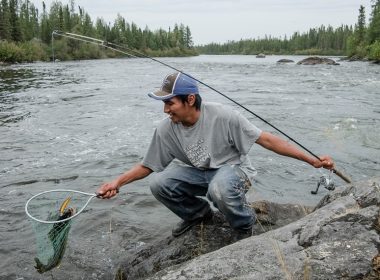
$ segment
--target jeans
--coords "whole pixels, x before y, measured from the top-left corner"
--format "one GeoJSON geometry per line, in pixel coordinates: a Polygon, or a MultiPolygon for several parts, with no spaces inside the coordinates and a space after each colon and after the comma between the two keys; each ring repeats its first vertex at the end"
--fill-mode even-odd
{"type": "Polygon", "coordinates": [[[151,190],[156,199],[158,200],[183,220],[191,221],[202,217],[211,210],[208,201],[198,196],[206,196],[220,212],[224,214],[232,229],[237,229],[246,230],[251,228],[255,221],[255,214],[253,210],[247,203],[245,195],[251,185],[249,180],[245,173],[236,165],[227,165],[218,169],[200,170],[192,167],[178,166],[172,166],[159,173],[154,174],[151,184],[151,190]]]}

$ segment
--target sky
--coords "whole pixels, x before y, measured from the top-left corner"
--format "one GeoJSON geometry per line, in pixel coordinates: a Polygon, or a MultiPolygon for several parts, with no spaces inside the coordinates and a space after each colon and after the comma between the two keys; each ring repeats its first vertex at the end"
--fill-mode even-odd
{"type": "MultiPolygon", "coordinates": [[[[363,5],[366,9],[367,23],[371,9],[371,0],[294,0],[288,1],[282,0],[163,0],[76,0],[74,5],[84,8],[94,22],[98,18],[102,18],[112,25],[118,13],[130,23],[134,22],[137,26],[143,29],[147,26],[152,31],[162,28],[166,30],[173,28],[175,23],[189,26],[195,45],[201,45],[213,42],[222,43],[232,40],[264,38],[266,35],[278,38],[291,35],[295,32],[305,32],[312,28],[331,25],[335,28],[344,24],[353,25],[357,22],[359,6],[363,5]]],[[[35,6],[42,12],[42,1],[32,0],[35,6]]],[[[55,0],[45,0],[47,7],[55,0]]],[[[63,5],[69,4],[69,0],[60,0],[63,5]]]]}

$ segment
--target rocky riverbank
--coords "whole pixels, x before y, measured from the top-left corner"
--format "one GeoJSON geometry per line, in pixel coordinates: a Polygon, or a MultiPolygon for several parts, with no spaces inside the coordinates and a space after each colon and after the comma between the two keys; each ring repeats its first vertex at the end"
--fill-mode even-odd
{"type": "Polygon", "coordinates": [[[174,238],[170,236],[130,254],[119,266],[116,279],[257,279],[380,279],[380,257],[379,253],[380,243],[380,194],[379,178],[353,184],[338,188],[324,197],[313,210],[299,205],[284,205],[263,201],[252,204],[258,214],[258,221],[255,226],[252,236],[234,243],[234,235],[220,214],[216,214],[213,221],[207,224],[197,226],[179,238],[174,238]]]}

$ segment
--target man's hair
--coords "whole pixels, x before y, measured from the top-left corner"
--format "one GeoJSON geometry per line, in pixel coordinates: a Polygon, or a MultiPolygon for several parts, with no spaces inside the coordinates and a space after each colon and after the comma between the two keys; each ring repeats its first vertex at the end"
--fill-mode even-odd
{"type": "MultiPolygon", "coordinates": [[[[202,101],[202,99],[200,95],[201,94],[195,94],[195,101],[194,105],[196,109],[196,110],[200,110],[202,101]]],[[[188,102],[188,95],[179,95],[177,96],[182,102],[183,103],[188,102]]]]}

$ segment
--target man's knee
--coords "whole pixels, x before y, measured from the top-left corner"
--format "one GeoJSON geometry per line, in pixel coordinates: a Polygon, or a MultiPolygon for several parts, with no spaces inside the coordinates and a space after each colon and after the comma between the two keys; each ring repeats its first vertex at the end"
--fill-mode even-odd
{"type": "Polygon", "coordinates": [[[228,209],[239,203],[236,199],[236,194],[234,190],[232,185],[223,180],[214,180],[210,183],[207,194],[207,198],[212,202],[214,206],[224,213],[224,212],[229,211],[228,209]]]}
{"type": "Polygon", "coordinates": [[[236,179],[234,175],[233,169],[229,166],[226,166],[219,170],[218,173],[209,184],[208,193],[208,197],[215,203],[222,202],[222,203],[226,201],[229,197],[233,196],[234,191],[234,187],[233,187],[236,183],[236,179]]]}
{"type": "Polygon", "coordinates": [[[150,187],[152,194],[156,197],[161,195],[164,190],[167,185],[166,180],[167,182],[167,179],[159,173],[157,173],[152,176],[150,183],[150,187]]]}

